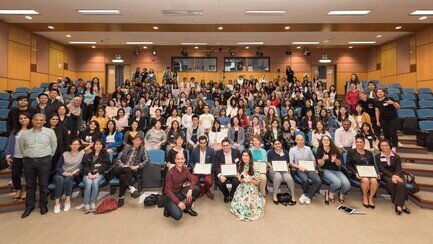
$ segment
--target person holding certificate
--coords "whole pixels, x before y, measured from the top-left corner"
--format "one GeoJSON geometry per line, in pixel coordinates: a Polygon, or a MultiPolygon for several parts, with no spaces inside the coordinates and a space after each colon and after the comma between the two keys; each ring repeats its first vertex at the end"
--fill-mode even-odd
{"type": "Polygon", "coordinates": [[[340,188],[339,199],[340,203],[344,203],[344,195],[350,190],[351,186],[349,181],[345,175],[341,170],[341,157],[338,149],[332,141],[329,135],[324,135],[321,139],[318,148],[316,152],[316,156],[318,165],[320,165],[323,170],[323,178],[330,182],[330,186],[328,194],[329,201],[334,202],[334,193],[340,188]]]}
{"type": "Polygon", "coordinates": [[[199,187],[195,185],[195,181],[194,178],[185,165],[185,158],[183,153],[177,153],[175,157],[175,166],[170,169],[167,174],[165,180],[165,194],[163,197],[164,207],[164,211],[163,213],[165,217],[171,217],[176,220],[181,220],[183,213],[187,213],[194,217],[198,215],[191,207],[193,203],[198,197],[200,193],[199,187]],[[183,185],[188,182],[191,184],[188,187],[183,185]]]}
{"type": "Polygon", "coordinates": [[[242,159],[237,170],[237,178],[240,183],[235,193],[232,201],[230,205],[230,210],[239,220],[248,221],[253,221],[262,218],[264,214],[264,210],[265,200],[258,192],[257,186],[259,185],[260,181],[260,174],[258,168],[254,164],[250,150],[244,150],[242,153],[242,159]]]}
{"type": "Polygon", "coordinates": [[[200,197],[202,197],[206,194],[210,199],[214,199],[214,194],[209,190],[212,185],[213,178],[211,174],[211,170],[210,170],[204,174],[199,173],[195,172],[196,168],[196,165],[204,164],[209,165],[209,170],[213,164],[214,158],[214,151],[211,147],[207,146],[207,136],[199,136],[199,146],[194,149],[191,154],[189,161],[189,168],[194,171],[193,175],[195,182],[200,188],[200,197]],[[204,178],[204,184],[202,187],[199,183],[200,178],[204,178]]]}
{"type": "Polygon", "coordinates": [[[404,204],[407,199],[407,193],[405,185],[406,183],[404,179],[402,169],[401,160],[400,156],[396,154],[391,151],[391,145],[389,141],[385,140],[381,140],[379,144],[380,149],[381,153],[376,155],[376,162],[378,162],[380,171],[382,175],[383,180],[387,183],[387,189],[391,196],[391,200],[395,206],[395,211],[399,216],[403,212],[410,214],[410,209],[406,208],[404,204]]]}
{"type": "Polygon", "coordinates": [[[230,143],[227,138],[222,141],[222,145],[223,149],[216,152],[215,157],[214,166],[215,182],[218,187],[224,195],[224,202],[227,203],[232,200],[235,192],[239,184],[239,181],[236,175],[236,167],[233,168],[233,165],[238,165],[240,161],[240,153],[237,149],[233,149],[230,147],[230,143]],[[227,187],[227,183],[231,183],[232,187],[230,193],[227,187]],[[226,169],[223,173],[222,167],[226,167],[227,171],[226,169]],[[234,169],[234,172],[231,171],[234,169]]]}
{"type": "Polygon", "coordinates": [[[311,204],[311,200],[319,190],[321,186],[321,179],[316,170],[314,169],[316,160],[312,151],[309,147],[304,146],[305,138],[301,135],[295,136],[296,146],[290,149],[289,154],[290,162],[290,166],[296,169],[295,173],[301,180],[302,188],[304,192],[299,199],[299,202],[302,204],[306,203],[307,205],[311,204]],[[313,182],[310,186],[309,179],[313,182]]]}
{"type": "MultiPolygon", "coordinates": [[[[261,143],[260,138],[258,135],[254,135],[252,141],[253,147],[249,148],[252,154],[253,162],[268,162],[267,155],[266,151],[262,148],[261,147],[261,143]]],[[[260,180],[259,189],[262,196],[266,196],[266,188],[267,180],[266,173],[261,173],[260,176],[260,180]]]]}
{"type": "Polygon", "coordinates": [[[278,172],[274,171],[272,166],[274,161],[285,161],[287,164],[289,161],[289,152],[283,149],[281,140],[276,139],[273,142],[274,149],[271,150],[267,153],[268,163],[271,169],[269,172],[269,177],[273,179],[273,203],[278,204],[277,194],[283,180],[285,181],[292,197],[290,203],[288,204],[292,206],[296,204],[296,200],[294,187],[294,181],[289,171],[283,172],[278,171],[278,172]]]}
{"type": "Polygon", "coordinates": [[[379,186],[378,177],[374,178],[366,177],[362,177],[359,173],[356,167],[357,165],[370,166],[375,166],[372,152],[364,149],[365,144],[365,140],[363,136],[357,135],[355,138],[355,149],[349,151],[347,155],[347,167],[352,173],[352,177],[356,176],[356,180],[357,179],[361,181],[361,188],[363,196],[362,200],[364,207],[374,209],[375,205],[373,201],[373,198],[377,191],[379,186]]]}

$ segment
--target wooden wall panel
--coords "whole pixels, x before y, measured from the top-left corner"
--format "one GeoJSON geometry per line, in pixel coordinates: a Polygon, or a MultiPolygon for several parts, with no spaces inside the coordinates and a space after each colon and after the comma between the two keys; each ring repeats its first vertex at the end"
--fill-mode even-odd
{"type": "Polygon", "coordinates": [[[388,49],[382,50],[381,59],[381,63],[382,77],[396,75],[397,71],[397,67],[396,63],[397,61],[396,48],[392,48],[388,49]]]}
{"type": "Polygon", "coordinates": [[[30,80],[22,80],[8,79],[8,90],[14,90],[18,87],[31,87],[30,80]]]}
{"type": "Polygon", "coordinates": [[[4,23],[0,22],[0,77],[7,77],[8,65],[7,67],[8,61],[8,25],[4,23]]]}
{"type": "Polygon", "coordinates": [[[408,36],[407,38],[403,38],[396,41],[396,47],[397,45],[396,52],[396,72],[397,74],[410,73],[410,39],[408,36]]]}
{"type": "Polygon", "coordinates": [[[64,66],[63,61],[63,51],[53,48],[50,48],[49,53],[49,74],[63,77],[64,66]]]}
{"type": "Polygon", "coordinates": [[[48,74],[49,72],[49,65],[50,51],[50,47],[49,40],[45,38],[38,36],[37,45],[37,72],[42,73],[44,73],[48,74]]]}
{"type": "Polygon", "coordinates": [[[9,40],[29,46],[31,45],[31,35],[30,33],[20,29],[10,26],[9,29],[9,40]]]}
{"type": "Polygon", "coordinates": [[[104,85],[104,90],[106,86],[106,76],[105,71],[103,72],[76,72],[77,79],[80,78],[81,78],[85,81],[89,81],[90,80],[94,77],[98,77],[100,79],[100,83],[104,85]]]}
{"type": "Polygon", "coordinates": [[[37,38],[36,36],[32,36],[31,39],[31,64],[37,64],[37,38]]]}
{"type": "Polygon", "coordinates": [[[433,42],[433,28],[431,28],[416,34],[416,40],[417,46],[421,46],[426,44],[431,43],[433,42]]]}
{"type": "Polygon", "coordinates": [[[433,64],[432,60],[433,54],[433,42],[422,46],[419,46],[417,52],[417,80],[420,81],[429,80],[433,79],[433,64]]]}
{"type": "Polygon", "coordinates": [[[68,77],[72,80],[76,80],[77,78],[77,73],[75,71],[65,70],[64,71],[64,77],[68,77]]]}
{"type": "Polygon", "coordinates": [[[382,77],[381,74],[381,70],[374,70],[376,71],[371,71],[367,73],[367,78],[368,82],[370,80],[378,80],[380,81],[382,77]]]}
{"type": "Polygon", "coordinates": [[[382,77],[382,78],[378,80],[382,83],[390,84],[395,83],[396,83],[397,79],[397,76],[396,75],[392,75],[390,76],[382,77]]]}
{"type": "Polygon", "coordinates": [[[30,81],[31,87],[39,87],[42,82],[48,82],[49,80],[49,76],[46,74],[39,73],[35,72],[31,72],[31,77],[30,81]]]}
{"type": "Polygon", "coordinates": [[[3,92],[8,89],[7,86],[8,86],[8,82],[7,78],[0,78],[0,91],[3,92]]]}
{"type": "Polygon", "coordinates": [[[50,48],[56,49],[60,51],[64,51],[64,46],[56,42],[52,41],[50,41],[50,48]]]}
{"type": "Polygon", "coordinates": [[[336,84],[337,92],[340,94],[345,94],[345,92],[344,87],[346,83],[350,78],[350,76],[354,73],[356,73],[358,76],[359,80],[367,80],[367,73],[365,72],[337,72],[337,79],[336,84]]]}
{"type": "Polygon", "coordinates": [[[9,41],[8,50],[8,78],[26,80],[30,81],[30,47],[16,42],[9,41]]]}
{"type": "Polygon", "coordinates": [[[392,42],[385,44],[381,46],[381,50],[382,52],[390,49],[396,48],[396,41],[392,41],[392,42]]]}
{"type": "Polygon", "coordinates": [[[417,84],[416,79],[417,81],[417,76],[416,72],[412,72],[412,73],[401,74],[397,75],[397,79],[396,82],[401,84],[402,87],[407,87],[405,88],[412,87],[416,87],[417,84]]]}
{"type": "Polygon", "coordinates": [[[432,80],[420,81],[417,82],[417,88],[429,88],[433,90],[433,78],[432,80]]]}

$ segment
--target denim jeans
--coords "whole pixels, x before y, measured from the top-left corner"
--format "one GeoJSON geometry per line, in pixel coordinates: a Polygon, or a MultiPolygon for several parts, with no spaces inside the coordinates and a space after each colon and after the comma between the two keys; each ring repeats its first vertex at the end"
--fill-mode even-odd
{"type": "MultiPolygon", "coordinates": [[[[168,212],[171,217],[176,220],[180,220],[182,217],[183,213],[179,206],[172,201],[167,195],[164,195],[163,199],[165,206],[165,208],[168,212]]],[[[182,201],[186,198],[186,195],[189,189],[189,187],[184,187],[178,192],[174,192],[174,193],[179,200],[182,201]]],[[[192,201],[189,205],[188,203],[187,206],[191,206],[194,201],[199,197],[200,192],[200,188],[197,186],[195,186],[192,192],[192,201]]]]}
{"type": "Polygon", "coordinates": [[[99,183],[103,178],[103,176],[101,175],[97,178],[90,180],[87,175],[83,177],[83,183],[85,184],[84,195],[84,204],[96,203],[94,202],[96,202],[99,191],[99,183]]]}
{"type": "Polygon", "coordinates": [[[330,186],[330,192],[334,192],[339,189],[342,194],[345,194],[350,190],[351,186],[349,181],[345,175],[340,171],[329,170],[325,169],[323,174],[323,178],[327,180],[331,183],[330,186]]]}
{"type": "Polygon", "coordinates": [[[47,205],[48,182],[51,166],[51,156],[46,157],[31,159],[33,158],[23,158],[24,173],[25,177],[26,185],[26,208],[31,208],[35,207],[36,193],[36,181],[39,185],[39,208],[47,205]]]}
{"type": "Polygon", "coordinates": [[[299,171],[299,169],[296,173],[300,178],[305,197],[306,196],[310,199],[312,199],[319,190],[321,186],[321,179],[319,175],[315,172],[311,171],[299,171]],[[308,179],[311,179],[313,183],[310,186],[308,179]]]}
{"type": "Polygon", "coordinates": [[[56,184],[55,191],[55,199],[60,199],[62,195],[63,191],[64,191],[66,196],[68,197],[71,196],[72,192],[73,184],[73,176],[69,176],[55,175],[54,178],[55,186],[56,184]]]}

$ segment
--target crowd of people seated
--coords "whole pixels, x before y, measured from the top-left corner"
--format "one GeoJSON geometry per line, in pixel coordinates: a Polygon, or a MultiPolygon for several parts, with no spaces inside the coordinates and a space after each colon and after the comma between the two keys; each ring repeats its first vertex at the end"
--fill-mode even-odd
{"type": "Polygon", "coordinates": [[[193,202],[204,196],[215,199],[210,187],[215,183],[223,195],[223,201],[230,204],[230,211],[240,220],[255,220],[263,217],[267,192],[271,190],[273,203],[279,204],[278,195],[282,182],[287,185],[291,197],[288,205],[305,204],[309,206],[324,182],[328,182],[329,190],[325,199],[333,203],[337,197],[342,204],[351,188],[350,179],[360,181],[363,205],[367,208],[375,209],[374,197],[381,181],[385,181],[397,214],[411,212],[405,207],[406,193],[400,158],[396,152],[398,142],[396,122],[399,103],[386,95],[386,90],[375,88],[375,83],[369,82],[369,91],[364,91],[355,73],[348,82],[345,102],[338,100],[335,85],[328,86],[315,75],[311,81],[305,74],[302,81],[297,80],[289,66],[284,78],[271,81],[240,77],[227,83],[183,78],[178,80],[177,75],[166,70],[162,83],[157,83],[155,73],[137,70],[132,81],[127,80],[112,93],[106,105],[101,103],[103,88],[97,77],[87,82],[52,82],[46,92],[39,94],[37,107],[30,107],[28,96],[17,97],[18,107],[11,110],[7,119],[9,138],[6,160],[11,164],[15,202],[25,198],[27,208],[21,217],[28,217],[35,207],[36,183],[39,188],[39,206],[41,215],[47,213],[48,183],[55,183],[54,213],[60,213],[62,194],[66,195],[63,210],[70,211],[72,189],[79,182],[84,182],[84,213],[90,213],[96,210],[99,185],[108,180],[106,172],[110,169],[120,182],[118,206],[122,208],[128,188],[132,197],[139,197],[140,193],[133,180],[149,162],[148,150],[162,150],[166,152],[164,171],[164,216],[179,220],[184,212],[194,217],[199,214],[193,209],[193,202]],[[362,178],[357,172],[357,165],[378,165],[378,177],[362,178]],[[211,164],[211,171],[205,174],[194,173],[198,164],[211,164]],[[295,193],[295,181],[301,184],[303,193],[298,199],[295,193]],[[235,164],[236,172],[229,175],[223,169],[235,164]],[[276,165],[283,160],[288,170],[275,170],[276,165]],[[303,161],[314,161],[314,169],[304,167],[303,161]],[[26,191],[22,191],[21,176],[24,172],[26,191]],[[268,180],[272,182],[272,188],[267,189],[268,180]],[[68,88],[63,95],[59,88],[68,88]],[[264,170],[256,163],[264,163],[264,170]]]}

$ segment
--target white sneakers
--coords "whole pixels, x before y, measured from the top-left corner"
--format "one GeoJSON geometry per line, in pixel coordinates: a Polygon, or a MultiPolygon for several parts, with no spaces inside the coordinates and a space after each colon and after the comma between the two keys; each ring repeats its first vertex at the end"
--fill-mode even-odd
{"type": "Polygon", "coordinates": [[[91,212],[94,212],[96,209],[96,204],[97,203],[93,202],[91,204],[91,212]]]}
{"type": "MultiPolygon", "coordinates": [[[[61,212],[61,206],[60,204],[58,205],[54,205],[54,213],[57,214],[61,212]]],[[[70,203],[65,203],[64,206],[64,211],[66,212],[70,210],[71,208],[71,203],[69,202],[70,203]]]]}
{"type": "Polygon", "coordinates": [[[308,205],[312,204],[311,203],[311,199],[306,196],[303,194],[302,194],[299,199],[300,204],[304,204],[304,203],[308,205]]]}
{"type": "Polygon", "coordinates": [[[60,213],[61,209],[60,205],[55,205],[54,208],[54,213],[56,214],[60,213]]]}
{"type": "Polygon", "coordinates": [[[85,204],[85,212],[83,213],[88,214],[91,212],[91,208],[89,204],[85,204]]]}

